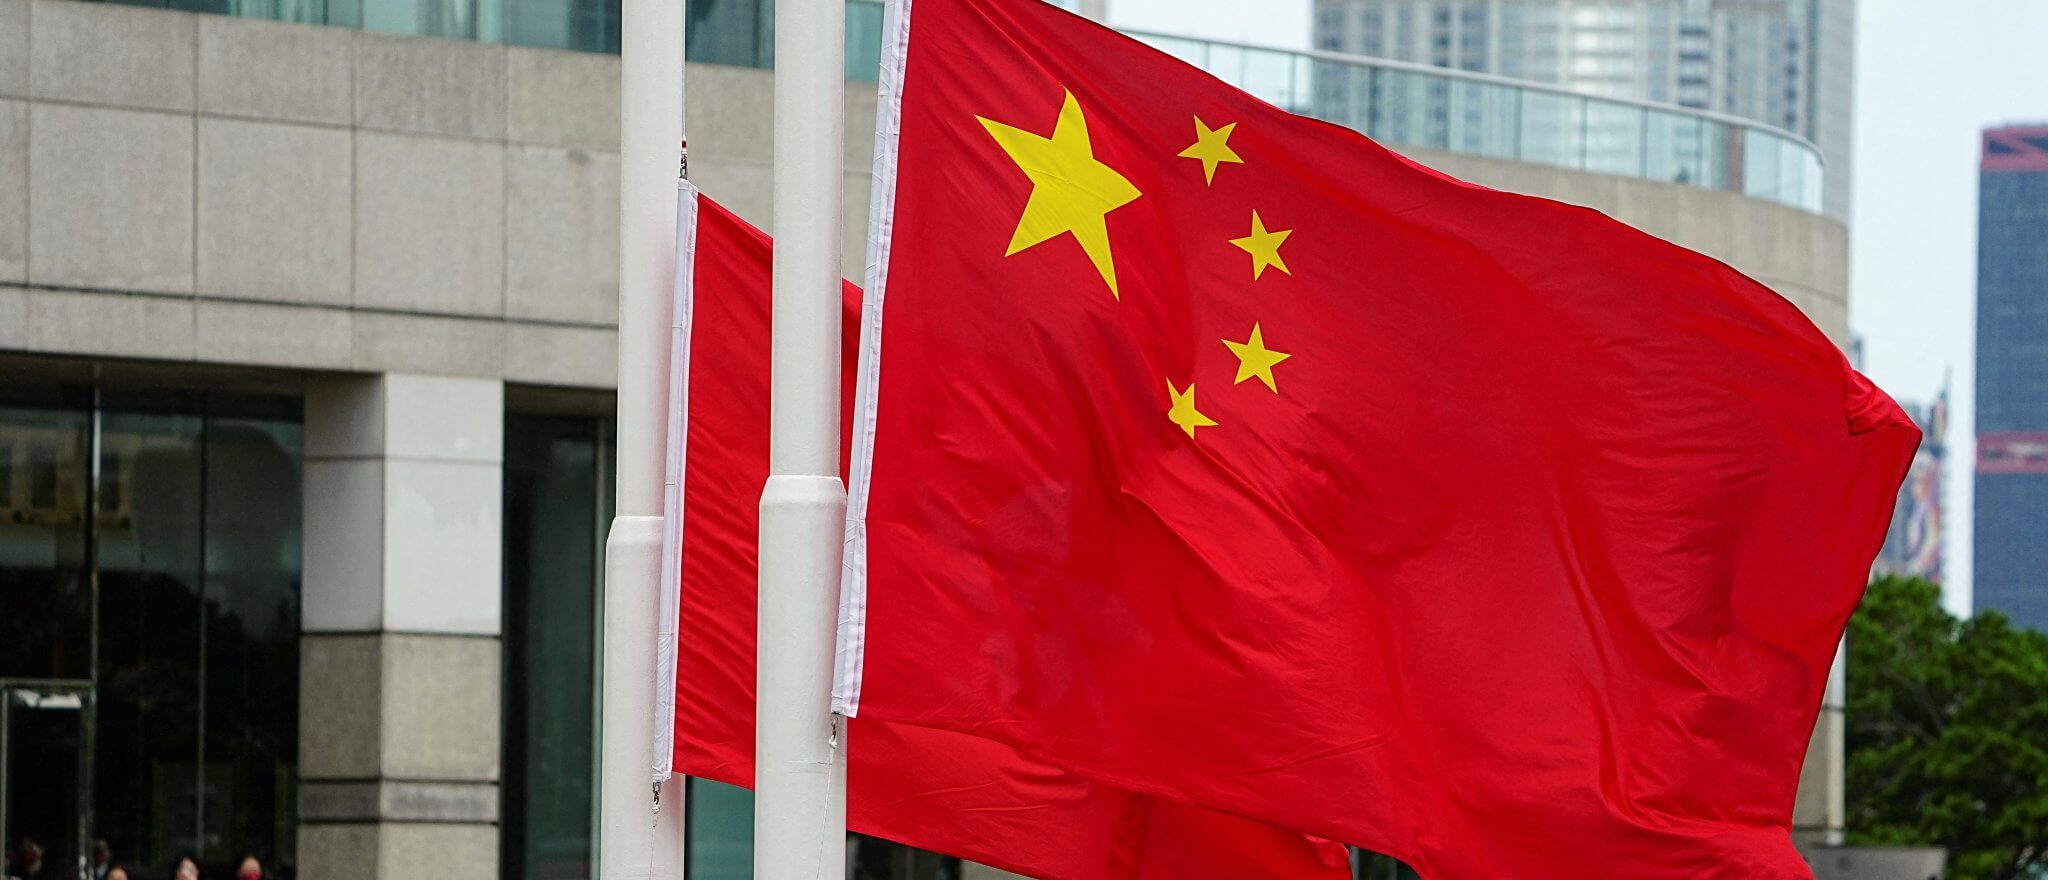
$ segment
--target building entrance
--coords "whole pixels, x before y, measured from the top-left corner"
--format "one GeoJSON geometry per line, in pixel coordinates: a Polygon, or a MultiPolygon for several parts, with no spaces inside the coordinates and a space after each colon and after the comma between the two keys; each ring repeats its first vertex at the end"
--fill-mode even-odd
{"type": "Polygon", "coordinates": [[[28,878],[76,877],[89,854],[89,800],[80,794],[91,789],[92,762],[87,707],[91,698],[90,682],[0,680],[0,839],[7,843],[6,876],[28,878]]]}
{"type": "Polygon", "coordinates": [[[175,860],[190,857],[207,877],[230,876],[245,855],[259,858],[272,879],[293,877],[296,781],[301,480],[300,406],[296,398],[157,388],[116,388],[24,381],[0,390],[0,845],[7,877],[73,880],[92,865],[95,844],[133,880],[167,880],[175,860]]]}

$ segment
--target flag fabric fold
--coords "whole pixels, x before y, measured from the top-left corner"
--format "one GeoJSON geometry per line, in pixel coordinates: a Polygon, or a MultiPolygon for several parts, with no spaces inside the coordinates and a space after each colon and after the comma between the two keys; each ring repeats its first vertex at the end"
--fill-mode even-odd
{"type": "Polygon", "coordinates": [[[1125,36],[1039,2],[892,0],[886,15],[868,301],[863,314],[835,706],[858,719],[977,737],[1114,788],[1269,821],[1400,856],[1428,877],[1804,877],[1788,831],[1797,777],[1836,643],[1862,588],[1918,431],[1789,301],[1730,268],[1584,208],[1467,185],[1398,157],[1353,131],[1284,112],[1125,36]]]}
{"type": "MultiPolygon", "coordinates": [[[[671,437],[680,489],[668,568],[678,607],[674,766],[677,772],[749,788],[753,781],[758,501],[768,472],[770,245],[768,237],[686,184],[678,248],[678,325],[688,331],[678,345],[673,398],[681,408],[671,437]]],[[[848,824],[857,831],[1037,877],[1170,879],[1209,876],[1337,880],[1350,876],[1343,846],[1271,825],[1132,792],[1073,775],[993,740],[942,730],[856,718],[849,722],[848,824]]],[[[860,290],[846,285],[847,331],[857,330],[860,290]]],[[[844,353],[850,360],[857,347],[849,336],[844,353]]]]}

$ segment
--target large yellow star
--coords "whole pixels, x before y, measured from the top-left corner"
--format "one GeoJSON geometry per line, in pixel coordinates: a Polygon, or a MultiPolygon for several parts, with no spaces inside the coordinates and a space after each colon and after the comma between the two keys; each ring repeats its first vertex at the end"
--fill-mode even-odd
{"type": "Polygon", "coordinates": [[[1269,266],[1275,267],[1284,273],[1292,274],[1279,254],[1279,248],[1291,234],[1292,230],[1268,231],[1256,209],[1252,216],[1252,227],[1248,236],[1230,240],[1230,243],[1251,254],[1253,261],[1253,271],[1255,280],[1261,277],[1264,270],[1269,266]]]}
{"type": "Polygon", "coordinates": [[[1218,425],[1216,421],[1197,410],[1195,400],[1195,386],[1192,382],[1184,393],[1175,387],[1169,378],[1167,382],[1171,400],[1171,404],[1168,414],[1169,420],[1182,428],[1189,438],[1194,438],[1196,427],[1206,427],[1218,425]]]}
{"type": "Polygon", "coordinates": [[[1179,157],[1199,159],[1202,163],[1206,184],[1213,184],[1213,177],[1219,163],[1235,163],[1240,164],[1244,161],[1226,143],[1237,123],[1233,122],[1212,130],[1197,116],[1194,121],[1197,138],[1196,142],[1178,154],[1179,157]]]}
{"type": "Polygon", "coordinates": [[[1241,383],[1256,375],[1269,389],[1277,393],[1277,388],[1271,368],[1293,355],[1266,348],[1260,324],[1256,322],[1246,342],[1237,342],[1225,339],[1221,341],[1241,360],[1233,383],[1241,383]]]}
{"type": "Polygon", "coordinates": [[[1106,223],[1106,214],[1142,195],[1127,179],[1095,158],[1083,113],[1072,93],[1067,92],[1052,135],[1048,138],[982,117],[976,118],[1029,179],[1033,187],[1005,255],[1011,255],[1069,232],[1092,262],[1114,296],[1120,297],[1106,223]]]}

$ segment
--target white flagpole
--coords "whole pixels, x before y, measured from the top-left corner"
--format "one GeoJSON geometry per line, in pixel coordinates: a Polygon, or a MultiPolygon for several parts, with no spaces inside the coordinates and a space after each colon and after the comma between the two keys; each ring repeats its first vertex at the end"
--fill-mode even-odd
{"type": "Polygon", "coordinates": [[[621,0],[620,291],[618,349],[616,514],[607,543],[604,603],[602,725],[598,854],[600,876],[606,880],[674,880],[682,875],[684,827],[681,777],[654,783],[649,760],[654,747],[659,584],[663,530],[662,503],[666,464],[666,420],[677,210],[678,151],[683,137],[682,113],[684,0],[621,0]]]}
{"type": "Polygon", "coordinates": [[[840,270],[844,94],[844,0],[778,0],[775,19],[774,228],[770,475],[761,502],[755,834],[755,877],[759,880],[844,880],[846,735],[829,710],[846,499],[839,473],[841,286],[840,270]]]}

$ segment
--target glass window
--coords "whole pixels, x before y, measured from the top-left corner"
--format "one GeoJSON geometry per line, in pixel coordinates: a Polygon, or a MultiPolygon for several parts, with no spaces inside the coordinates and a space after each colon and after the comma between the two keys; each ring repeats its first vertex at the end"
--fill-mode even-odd
{"type": "Polygon", "coordinates": [[[8,610],[0,616],[0,678],[81,679],[90,678],[91,597],[85,573],[89,416],[85,411],[35,407],[0,408],[0,606],[8,610]]]}
{"type": "Polygon", "coordinates": [[[1731,186],[1730,179],[1731,151],[1739,149],[1737,129],[1726,124],[1703,121],[1701,131],[1702,176],[1698,185],[1725,189],[1731,186]]]}
{"type": "Polygon", "coordinates": [[[111,412],[101,414],[100,493],[96,535],[100,599],[99,759],[96,766],[99,833],[122,859],[152,867],[186,853],[204,855],[201,744],[205,673],[201,663],[204,634],[201,439],[203,418],[181,412],[111,412]]]}
{"type": "Polygon", "coordinates": [[[457,38],[476,38],[479,34],[476,27],[475,6],[470,0],[355,0],[356,8],[360,9],[359,27],[366,30],[388,33],[457,38]]]}
{"type": "Polygon", "coordinates": [[[295,400],[154,390],[143,393],[83,389],[0,403],[0,599],[11,613],[0,616],[0,677],[34,677],[48,682],[0,694],[44,725],[34,758],[16,748],[0,766],[0,788],[13,792],[2,835],[39,834],[49,864],[76,864],[87,841],[105,839],[116,862],[146,877],[177,854],[193,854],[208,875],[230,875],[242,855],[256,855],[278,876],[291,877],[297,732],[301,429],[295,400]]]}
{"type": "Polygon", "coordinates": [[[1780,146],[1782,138],[1752,128],[1743,132],[1743,171],[1744,193],[1752,197],[1776,201],[1788,201],[1782,190],[1785,181],[1780,171],[1784,154],[1780,146]]]}
{"type": "Polygon", "coordinates": [[[1205,43],[1204,63],[1200,65],[1206,71],[1227,83],[1243,88],[1247,50],[1241,47],[1224,44],[1205,43]]]}
{"type": "Polygon", "coordinates": [[[229,875],[242,856],[255,855],[275,872],[288,877],[294,862],[302,444],[297,401],[154,393],[110,396],[100,419],[100,483],[96,535],[100,596],[95,829],[121,863],[152,868],[181,854],[196,855],[207,875],[229,875]]]}
{"type": "Polygon", "coordinates": [[[1315,93],[1315,103],[1310,115],[1363,131],[1367,128],[1372,91],[1371,86],[1372,68],[1354,64],[1318,60],[1312,63],[1312,77],[1315,93]]]}
{"type": "Polygon", "coordinates": [[[1240,58],[1238,75],[1234,78],[1228,75],[1222,77],[1250,93],[1283,109],[1298,112],[1307,105],[1306,83],[1297,69],[1295,53],[1260,50],[1245,50],[1240,58]]]}
{"type": "MultiPolygon", "coordinates": [[[[42,873],[29,875],[29,880],[65,876],[64,867],[77,864],[89,835],[79,795],[91,768],[85,754],[86,732],[84,717],[89,698],[89,684],[66,687],[49,683],[0,680],[0,775],[8,785],[0,788],[0,822],[11,847],[27,840],[41,848],[42,873]]],[[[14,862],[17,873],[24,865],[14,862]]]]}
{"type": "Polygon", "coordinates": [[[1705,176],[1705,145],[1702,132],[1705,124],[1700,118],[1653,111],[1648,114],[1646,121],[1644,175],[1649,179],[1698,185],[1711,185],[1705,176]]]}
{"type": "Polygon", "coordinates": [[[1392,857],[1365,850],[1352,849],[1352,875],[1359,880],[1418,880],[1419,876],[1412,868],[1392,857]]]}
{"type": "MultiPolygon", "coordinates": [[[[687,880],[752,880],[753,794],[749,791],[710,780],[688,779],[685,855],[687,880]]],[[[963,873],[961,860],[850,832],[847,838],[848,880],[959,880],[963,873]]]]}
{"type": "Polygon", "coordinates": [[[767,67],[773,64],[773,0],[694,0],[686,5],[688,19],[685,26],[686,58],[692,61],[740,66],[767,67]]]}
{"type": "MultiPolygon", "coordinates": [[[[125,4],[369,30],[378,32],[476,40],[534,47],[617,54],[620,34],[620,0],[108,0],[125,4]]],[[[773,66],[773,0],[689,0],[685,57],[692,61],[752,67],[773,66]]],[[[865,63],[879,56],[881,0],[848,0],[847,51],[850,79],[873,81],[878,64],[865,63]]]]}
{"type": "Polygon", "coordinates": [[[229,0],[228,9],[216,10],[241,17],[311,24],[324,24],[360,28],[360,0],[229,0]]]}
{"type": "Polygon", "coordinates": [[[1804,146],[1793,142],[1787,142],[1788,154],[1785,167],[1792,169],[1796,180],[1792,183],[1790,204],[1811,211],[1820,211],[1822,207],[1823,191],[1823,169],[1819,156],[1804,146]]]}
{"type": "Polygon", "coordinates": [[[1493,83],[1455,82],[1450,85],[1451,115],[1450,148],[1459,152],[1513,159],[1519,105],[1517,89],[1493,83]]]}
{"type": "Polygon", "coordinates": [[[1584,159],[1584,119],[1586,100],[1578,97],[1530,90],[1523,92],[1520,113],[1520,158],[1527,161],[1572,168],[1582,167],[1584,159]]]}
{"type": "Polygon", "coordinates": [[[1637,106],[1589,101],[1586,112],[1586,168],[1591,171],[1618,175],[1639,176],[1644,172],[1643,154],[1645,129],[1645,110],[1637,106]]]}
{"type": "Polygon", "coordinates": [[[1382,68],[1374,78],[1373,115],[1367,133],[1383,143],[1444,150],[1448,145],[1448,84],[1441,76],[1382,68]]]}
{"type": "Polygon", "coordinates": [[[747,790],[708,780],[688,779],[685,855],[687,880],[752,880],[753,795],[747,790]]]}
{"type": "Polygon", "coordinates": [[[619,0],[493,0],[479,4],[480,38],[488,41],[535,47],[613,53],[619,52],[619,0]]]}
{"type": "Polygon", "coordinates": [[[296,781],[291,769],[297,758],[299,608],[302,534],[302,427],[294,420],[222,414],[216,405],[204,423],[201,456],[204,593],[203,639],[205,776],[204,853],[224,867],[244,855],[253,855],[266,865],[282,868],[295,863],[296,781]]]}
{"type": "Polygon", "coordinates": [[[873,82],[877,80],[879,72],[884,7],[878,3],[849,2],[846,9],[845,60],[847,78],[852,81],[873,82]]]}
{"type": "Polygon", "coordinates": [[[598,642],[603,539],[612,515],[611,444],[605,418],[514,414],[506,419],[504,471],[504,743],[501,842],[504,876],[518,880],[569,880],[594,876],[593,824],[596,817],[598,642]]]}

